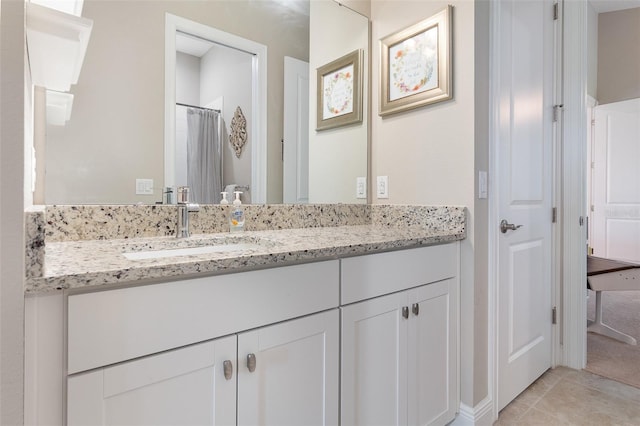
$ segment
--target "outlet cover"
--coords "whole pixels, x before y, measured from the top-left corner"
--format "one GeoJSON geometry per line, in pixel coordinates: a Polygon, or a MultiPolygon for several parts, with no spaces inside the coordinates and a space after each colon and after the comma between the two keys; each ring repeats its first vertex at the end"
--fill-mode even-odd
{"type": "Polygon", "coordinates": [[[153,195],[153,179],[136,179],[136,195],[153,195]]]}
{"type": "Polygon", "coordinates": [[[356,180],[356,198],[359,199],[366,199],[366,177],[357,177],[356,180]]]}
{"type": "Polygon", "coordinates": [[[388,176],[378,176],[377,179],[377,198],[380,199],[388,199],[389,197],[388,180],[388,176]]]}

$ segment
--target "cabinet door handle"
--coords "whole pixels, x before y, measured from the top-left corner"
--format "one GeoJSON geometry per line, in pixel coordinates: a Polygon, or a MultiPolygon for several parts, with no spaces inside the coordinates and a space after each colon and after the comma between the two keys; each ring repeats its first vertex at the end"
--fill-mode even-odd
{"type": "Polygon", "coordinates": [[[402,306],[402,316],[406,319],[408,319],[409,315],[409,310],[408,306],[404,306],[403,308],[402,306]]]}
{"type": "Polygon", "coordinates": [[[419,315],[419,305],[418,303],[414,303],[412,306],[412,311],[415,316],[419,315]]]}
{"type": "Polygon", "coordinates": [[[247,355],[247,367],[249,371],[250,372],[254,372],[256,367],[256,358],[255,354],[252,353],[247,355]]]}
{"type": "Polygon", "coordinates": [[[230,380],[232,378],[233,372],[233,365],[231,361],[226,359],[223,363],[223,368],[224,376],[226,380],[230,380]]]}

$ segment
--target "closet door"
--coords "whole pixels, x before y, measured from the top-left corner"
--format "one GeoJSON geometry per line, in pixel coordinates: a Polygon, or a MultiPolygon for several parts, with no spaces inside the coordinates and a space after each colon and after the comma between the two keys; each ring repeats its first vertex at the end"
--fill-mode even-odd
{"type": "Polygon", "coordinates": [[[191,346],[72,376],[68,378],[67,424],[71,426],[102,425],[230,425],[236,424],[236,335],[191,346]],[[229,361],[234,371],[229,375],[229,361]],[[225,378],[225,360],[227,367],[227,373],[225,378]]]}

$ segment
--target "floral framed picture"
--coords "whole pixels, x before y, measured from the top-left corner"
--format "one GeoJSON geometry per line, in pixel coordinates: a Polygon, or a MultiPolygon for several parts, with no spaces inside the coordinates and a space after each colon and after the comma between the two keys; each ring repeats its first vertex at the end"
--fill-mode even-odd
{"type": "Polygon", "coordinates": [[[362,72],[363,50],[358,49],[317,69],[317,121],[316,130],[324,130],[354,123],[362,122],[362,72]]]}
{"type": "Polygon", "coordinates": [[[452,7],[448,6],[444,10],[424,20],[380,40],[380,90],[379,115],[383,116],[400,112],[447,100],[452,99],[452,68],[451,25],[452,7]]]}

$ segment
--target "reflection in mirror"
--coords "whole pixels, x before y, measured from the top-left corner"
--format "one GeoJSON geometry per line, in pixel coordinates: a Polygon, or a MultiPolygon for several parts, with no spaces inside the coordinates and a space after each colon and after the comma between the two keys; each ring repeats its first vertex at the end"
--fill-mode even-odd
{"type": "Polygon", "coordinates": [[[165,161],[164,168],[165,202],[170,202],[176,187],[185,185],[191,188],[192,202],[211,204],[219,203],[224,190],[232,200],[235,191],[240,191],[242,203],[258,202],[265,203],[266,175],[262,174],[266,157],[263,149],[266,145],[266,106],[266,46],[181,17],[167,14],[165,46],[165,161]]]}
{"type": "MultiPolygon", "coordinates": [[[[264,150],[263,174],[256,179],[265,187],[263,197],[252,202],[278,203],[283,201],[283,73],[285,56],[310,63],[309,117],[315,117],[315,69],[355,48],[342,45],[356,37],[345,32],[337,43],[330,35],[344,16],[357,17],[359,28],[340,28],[340,32],[352,30],[368,33],[368,19],[330,0],[306,1],[272,1],[232,0],[208,1],[84,0],[83,16],[94,20],[94,26],[78,84],[72,87],[74,102],[71,118],[64,126],[47,125],[45,147],[36,153],[39,163],[45,165],[46,173],[35,178],[43,197],[34,201],[39,204],[112,204],[155,203],[166,201],[163,188],[176,184],[165,179],[165,85],[164,76],[166,15],[172,14],[266,46],[267,54],[264,111],[255,112],[251,106],[241,109],[247,120],[247,141],[241,156],[253,163],[255,150],[264,150]],[[322,17],[329,20],[322,23],[314,10],[318,4],[335,6],[334,12],[340,16],[322,17]],[[264,146],[260,147],[253,129],[261,112],[265,112],[264,129],[264,146]],[[139,194],[136,179],[152,180],[150,195],[139,194]],[[331,46],[339,51],[328,52],[331,46]]],[[[355,127],[345,128],[319,135],[313,130],[309,131],[309,154],[302,156],[309,161],[309,202],[356,202],[355,195],[355,176],[367,176],[367,110],[364,122],[358,127],[365,132],[357,136],[355,127]],[[357,161],[350,150],[361,148],[357,161]]],[[[239,102],[231,100],[229,95],[207,99],[177,98],[177,85],[174,102],[222,110],[222,150],[232,153],[229,137],[233,114],[239,102]]],[[[255,196],[252,183],[257,177],[227,176],[225,170],[221,185],[236,184],[249,187],[248,196],[255,196]]],[[[366,65],[369,53],[367,36],[364,46],[366,65]]],[[[245,83],[238,83],[238,91],[248,89],[245,83]]],[[[173,104],[175,116],[181,109],[173,104]]],[[[255,164],[237,167],[255,168],[255,164]]],[[[312,119],[308,127],[316,128],[312,119]]],[[[251,86],[252,93],[259,89],[251,86]]]]}

